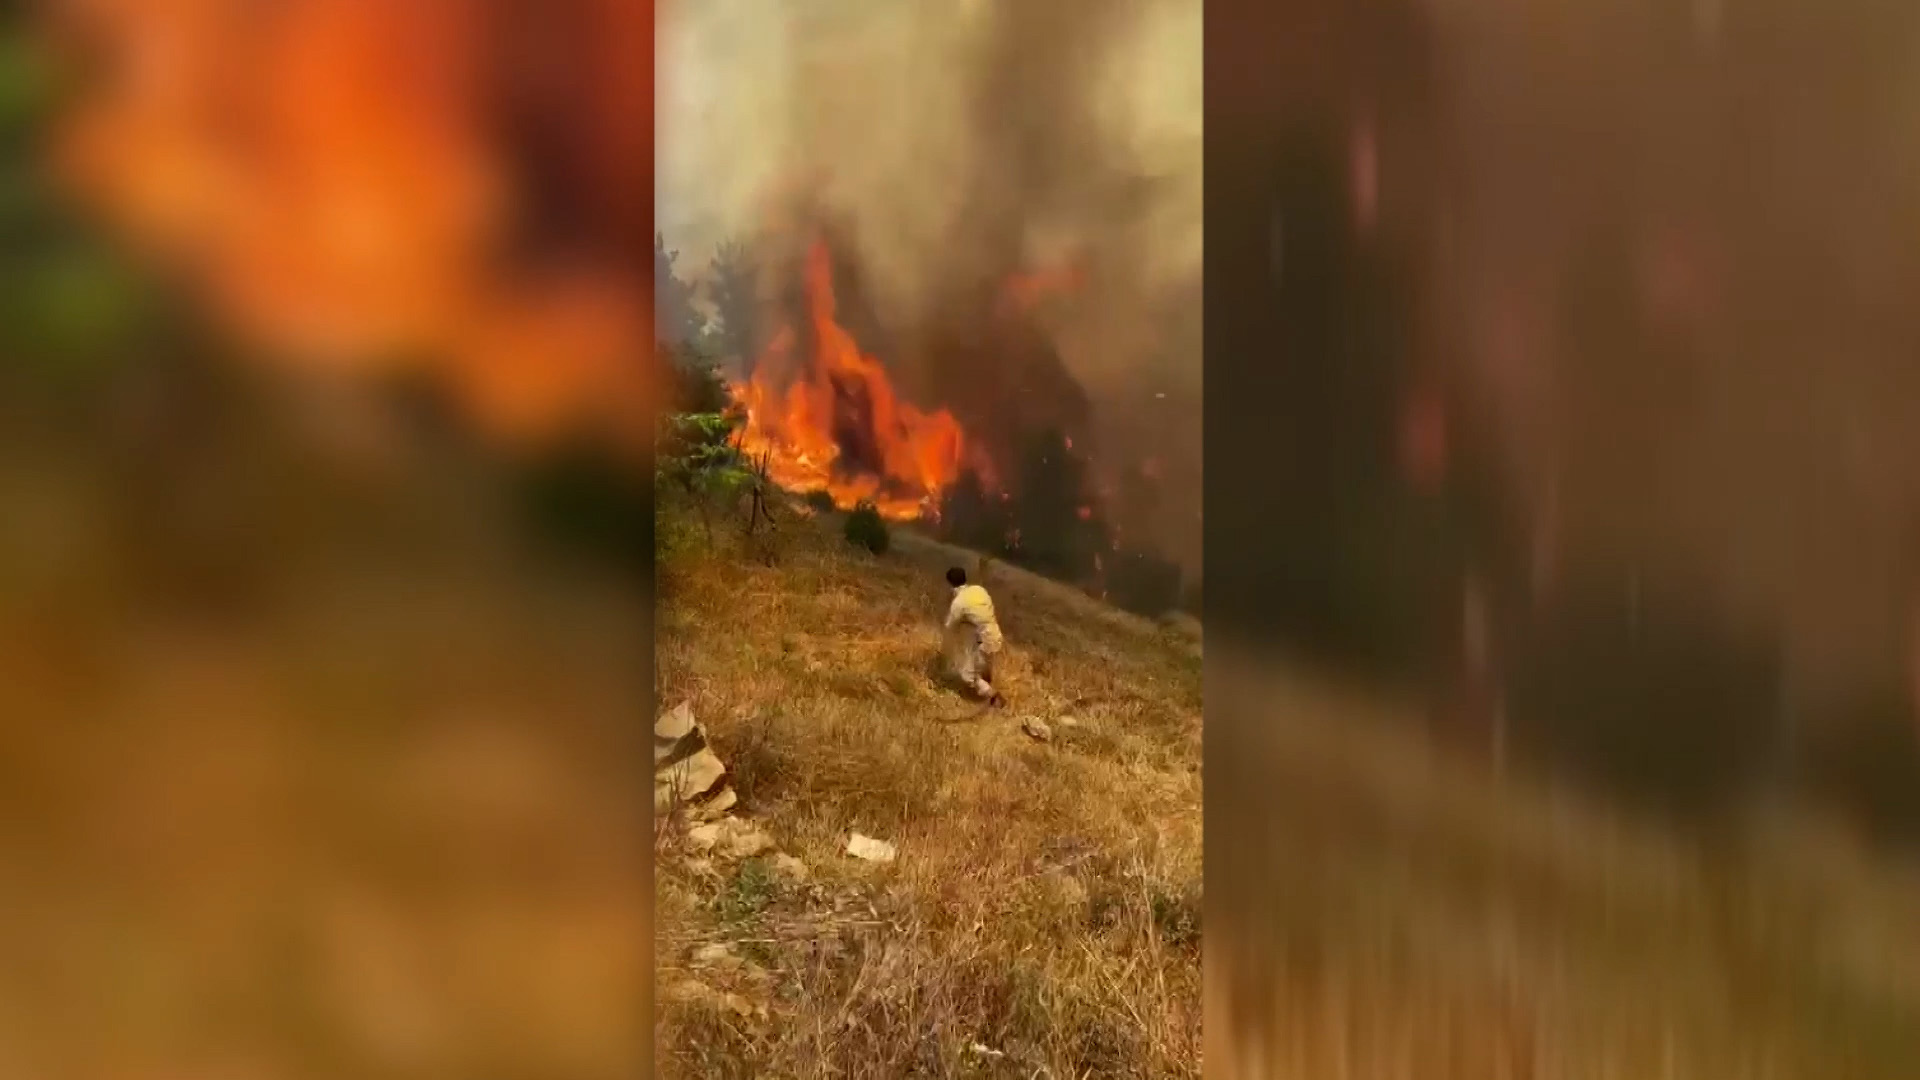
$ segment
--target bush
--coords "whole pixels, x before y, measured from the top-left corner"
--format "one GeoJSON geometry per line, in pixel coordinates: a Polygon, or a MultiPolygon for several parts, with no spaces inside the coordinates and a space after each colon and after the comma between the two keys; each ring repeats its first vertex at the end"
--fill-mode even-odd
{"type": "Polygon", "coordinates": [[[886,523],[873,502],[862,501],[850,512],[845,520],[844,533],[849,543],[867,550],[875,555],[884,555],[890,547],[890,535],[886,523]]]}
{"type": "Polygon", "coordinates": [[[805,497],[805,504],[818,513],[828,513],[834,511],[837,507],[831,494],[823,489],[808,493],[805,497]]]}

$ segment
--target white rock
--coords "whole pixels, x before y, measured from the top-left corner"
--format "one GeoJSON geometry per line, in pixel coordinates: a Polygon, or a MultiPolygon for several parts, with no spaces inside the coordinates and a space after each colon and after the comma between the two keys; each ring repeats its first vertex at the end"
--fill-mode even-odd
{"type": "Polygon", "coordinates": [[[689,702],[683,701],[658,719],[656,723],[655,734],[657,739],[676,741],[683,738],[694,730],[696,724],[689,702]]]}
{"type": "Polygon", "coordinates": [[[725,816],[715,820],[692,826],[685,834],[689,847],[698,852],[711,852],[724,858],[740,859],[759,854],[775,846],[772,837],[759,827],[735,817],[725,816]]]}
{"type": "Polygon", "coordinates": [[[891,843],[866,836],[856,832],[851,835],[846,848],[847,854],[866,861],[884,863],[893,861],[897,855],[896,848],[891,843]]]}
{"type": "Polygon", "coordinates": [[[670,812],[679,802],[691,800],[716,788],[725,775],[725,766],[710,749],[703,749],[699,752],[656,773],[655,790],[655,813],[670,812]]]}
{"type": "Polygon", "coordinates": [[[724,819],[732,824],[724,843],[724,852],[728,857],[739,859],[759,854],[775,846],[772,838],[763,830],[734,818],[724,819]]]}
{"type": "Polygon", "coordinates": [[[1052,738],[1052,731],[1045,722],[1037,718],[1028,717],[1022,721],[1021,728],[1027,735],[1039,742],[1049,742],[1052,738]]]}

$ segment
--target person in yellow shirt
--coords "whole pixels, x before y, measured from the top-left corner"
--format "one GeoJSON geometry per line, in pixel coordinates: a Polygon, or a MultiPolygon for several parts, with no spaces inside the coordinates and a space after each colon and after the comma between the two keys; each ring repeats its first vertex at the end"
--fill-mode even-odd
{"type": "Polygon", "coordinates": [[[1001,651],[1003,640],[991,597],[982,586],[968,584],[965,570],[955,566],[947,572],[946,578],[953,591],[953,599],[945,623],[956,673],[964,686],[993,705],[1005,705],[1005,699],[992,685],[994,660],[1001,651]]]}

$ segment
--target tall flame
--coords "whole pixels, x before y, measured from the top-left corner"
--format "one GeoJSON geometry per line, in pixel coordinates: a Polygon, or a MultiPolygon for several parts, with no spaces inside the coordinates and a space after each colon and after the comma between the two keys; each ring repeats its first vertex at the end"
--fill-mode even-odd
{"type": "Polygon", "coordinates": [[[771,340],[750,381],[732,385],[733,397],[747,412],[741,447],[756,458],[765,458],[771,479],[786,489],[802,493],[825,492],[843,509],[869,501],[888,519],[908,520],[936,513],[938,496],[961,475],[969,447],[960,425],[946,409],[925,412],[900,398],[881,362],[863,351],[837,318],[831,251],[818,239],[808,248],[804,269],[804,325],[783,327],[771,340]]]}

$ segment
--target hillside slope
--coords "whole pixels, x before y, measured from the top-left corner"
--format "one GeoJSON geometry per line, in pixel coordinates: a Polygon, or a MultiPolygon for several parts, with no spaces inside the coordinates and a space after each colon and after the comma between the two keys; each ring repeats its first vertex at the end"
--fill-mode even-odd
{"type": "Polygon", "coordinates": [[[1209,662],[1209,755],[1214,763],[1208,829],[1233,855],[1210,868],[1213,908],[1209,932],[1209,1065],[1225,1077],[1619,1078],[1889,1080],[1920,1075],[1920,876],[1803,809],[1777,804],[1688,836],[1670,823],[1628,815],[1516,771],[1500,776],[1408,737],[1404,703],[1311,678],[1268,657],[1219,646],[1209,662]]]}
{"type": "Polygon", "coordinates": [[[1196,1076],[1200,1075],[1201,663],[1192,636],[1110,610],[1073,590],[996,565],[988,573],[1010,649],[999,681],[1013,701],[1006,711],[981,710],[941,683],[936,662],[950,550],[906,535],[879,559],[847,546],[833,521],[786,523],[776,566],[695,545],[663,563],[657,641],[660,702],[689,702],[732,772],[741,816],[765,829],[779,850],[737,860],[691,851],[677,832],[662,833],[658,869],[657,1059],[666,1077],[896,1077],[910,1075],[1196,1076]],[[896,861],[869,864],[844,853],[854,831],[897,845],[896,861]],[[1021,730],[1025,718],[1045,720],[1053,737],[1042,743],[1021,730]]]}

